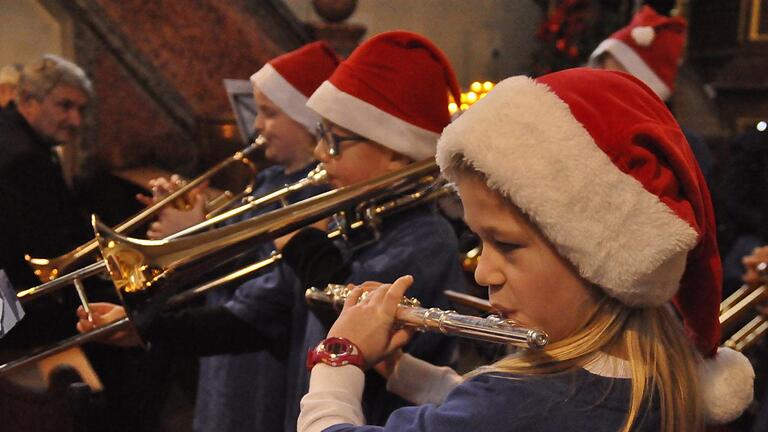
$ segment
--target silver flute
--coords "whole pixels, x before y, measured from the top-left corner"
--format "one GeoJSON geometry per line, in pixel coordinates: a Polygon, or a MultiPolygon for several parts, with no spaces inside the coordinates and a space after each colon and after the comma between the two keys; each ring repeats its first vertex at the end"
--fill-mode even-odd
{"type": "MultiPolygon", "coordinates": [[[[542,330],[524,327],[510,320],[505,320],[496,315],[490,315],[485,318],[459,314],[454,311],[447,311],[436,308],[423,308],[417,299],[404,297],[399,306],[395,317],[397,324],[402,326],[413,327],[420,331],[436,331],[444,334],[497,343],[508,344],[529,349],[539,350],[546,346],[549,341],[548,335],[542,330]]],[[[345,285],[329,284],[326,288],[320,289],[313,287],[306,290],[305,295],[308,303],[312,306],[330,306],[340,312],[350,291],[345,285]]],[[[367,293],[364,293],[360,300],[364,299],[367,293]]]]}

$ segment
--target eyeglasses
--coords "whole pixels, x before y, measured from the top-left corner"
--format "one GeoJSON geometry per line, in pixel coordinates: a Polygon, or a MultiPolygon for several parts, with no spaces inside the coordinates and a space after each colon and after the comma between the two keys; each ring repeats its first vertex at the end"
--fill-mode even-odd
{"type": "Polygon", "coordinates": [[[316,128],[316,136],[325,142],[329,149],[328,153],[333,157],[336,158],[340,157],[341,153],[340,143],[347,141],[367,141],[368,139],[360,135],[355,134],[342,136],[334,133],[326,126],[324,122],[318,122],[316,128]]]}

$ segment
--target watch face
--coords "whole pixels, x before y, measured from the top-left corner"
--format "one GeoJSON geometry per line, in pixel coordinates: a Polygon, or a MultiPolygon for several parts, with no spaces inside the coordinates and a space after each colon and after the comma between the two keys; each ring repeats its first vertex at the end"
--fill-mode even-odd
{"type": "Polygon", "coordinates": [[[338,340],[333,340],[327,342],[324,346],[325,351],[333,355],[347,354],[351,352],[349,344],[343,342],[338,340]]]}
{"type": "Polygon", "coordinates": [[[364,359],[354,344],[347,340],[342,338],[331,337],[324,340],[314,350],[310,350],[307,357],[307,368],[311,370],[318,362],[321,362],[334,367],[352,364],[363,369],[365,364],[364,359]]]}

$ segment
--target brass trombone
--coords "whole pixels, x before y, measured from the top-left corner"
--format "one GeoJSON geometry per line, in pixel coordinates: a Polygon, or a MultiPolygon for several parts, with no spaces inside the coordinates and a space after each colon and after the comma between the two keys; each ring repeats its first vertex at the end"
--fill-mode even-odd
{"type": "MultiPolygon", "coordinates": [[[[764,283],[756,287],[751,287],[745,284],[727,298],[721,302],[719,319],[723,333],[730,336],[723,344],[728,347],[738,351],[744,351],[756,343],[768,330],[768,320],[759,315],[754,318],[740,328],[736,329],[738,325],[743,323],[746,316],[753,313],[756,305],[768,298],[768,286],[764,283]]],[[[763,262],[757,265],[757,271],[762,282],[768,277],[768,263],[763,262]]]]}
{"type": "MultiPolygon", "coordinates": [[[[127,232],[146,222],[162,208],[182,198],[196,187],[200,185],[231,164],[237,162],[245,164],[251,171],[251,179],[242,192],[238,194],[227,191],[206,203],[206,210],[212,215],[252,192],[254,185],[257,168],[249,158],[266,140],[259,135],[251,144],[216,165],[198,177],[190,181],[180,188],[167,196],[116,226],[114,230],[119,233],[127,232]]],[[[33,258],[26,254],[25,258],[36,276],[43,282],[53,281],[73,267],[98,254],[98,242],[94,239],[58,257],[49,259],[41,258],[33,258]]]]}
{"type": "MultiPolygon", "coordinates": [[[[126,318],[88,333],[69,338],[45,350],[0,366],[0,375],[39,359],[126,328],[133,328],[144,341],[149,323],[165,308],[175,305],[215,288],[232,282],[279,261],[282,257],[278,252],[262,261],[191,289],[207,270],[229,262],[243,255],[252,245],[284,235],[334,214],[341,214],[337,228],[327,234],[331,238],[347,235],[355,230],[367,227],[375,231],[383,216],[453,192],[452,188],[441,180],[435,180],[438,170],[434,160],[427,160],[409,166],[399,171],[354,185],[333,190],[254,218],[199,234],[174,239],[144,240],[122,237],[94,219],[94,227],[102,256],[126,312],[126,318]],[[346,213],[350,207],[354,207],[353,214],[346,213]]],[[[83,308],[88,309],[86,300],[83,308]]]]}
{"type": "MultiPolygon", "coordinates": [[[[172,240],[208,229],[219,223],[247,212],[278,201],[285,203],[286,197],[310,186],[323,184],[327,179],[327,174],[321,163],[302,179],[260,197],[248,197],[244,199],[245,204],[211,217],[198,224],[168,236],[165,240],[172,240]]],[[[73,284],[81,298],[83,305],[87,309],[87,300],[83,300],[85,296],[82,286],[82,280],[95,275],[107,274],[107,264],[100,260],[80,269],[59,277],[51,281],[19,292],[16,296],[22,301],[27,301],[73,284]]],[[[148,211],[173,197],[180,190],[144,211],[148,211]]],[[[194,181],[196,186],[202,181],[200,177],[194,181]]],[[[98,247],[96,238],[92,243],[98,247]]],[[[122,232],[115,228],[114,233],[122,232]]],[[[92,244],[88,243],[89,249],[92,244]]]]}

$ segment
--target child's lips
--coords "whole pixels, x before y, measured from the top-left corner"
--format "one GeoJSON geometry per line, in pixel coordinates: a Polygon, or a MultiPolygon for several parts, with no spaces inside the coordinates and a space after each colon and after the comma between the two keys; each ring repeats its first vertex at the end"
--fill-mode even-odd
{"type": "Polygon", "coordinates": [[[495,303],[491,302],[491,305],[495,314],[502,318],[507,320],[512,319],[513,316],[516,315],[517,311],[512,309],[506,308],[495,303]]]}

